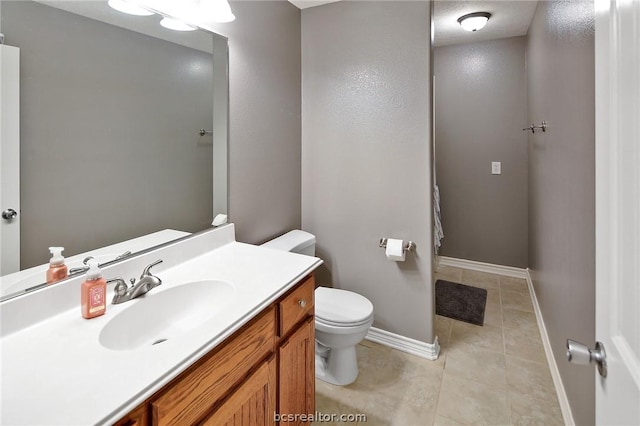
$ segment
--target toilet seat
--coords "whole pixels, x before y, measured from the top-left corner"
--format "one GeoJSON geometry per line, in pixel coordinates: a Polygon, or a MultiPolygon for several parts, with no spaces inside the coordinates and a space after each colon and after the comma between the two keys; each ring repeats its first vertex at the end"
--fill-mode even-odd
{"type": "Polygon", "coordinates": [[[316,316],[315,321],[316,319],[316,323],[320,323],[326,325],[336,327],[357,327],[367,323],[371,321],[371,317],[359,322],[354,322],[350,323],[333,321],[323,319],[316,316]]]}
{"type": "Polygon", "coordinates": [[[336,327],[356,327],[370,322],[373,315],[373,305],[368,299],[361,295],[350,291],[324,287],[318,287],[315,291],[315,314],[317,322],[336,327]]]}

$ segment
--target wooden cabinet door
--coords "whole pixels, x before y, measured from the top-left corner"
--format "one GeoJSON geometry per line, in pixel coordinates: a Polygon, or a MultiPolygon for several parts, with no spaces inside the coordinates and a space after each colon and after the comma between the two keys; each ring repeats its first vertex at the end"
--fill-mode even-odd
{"type": "Polygon", "coordinates": [[[275,309],[269,308],[233,336],[213,353],[204,357],[172,383],[168,386],[167,390],[153,400],[151,404],[154,425],[163,426],[181,426],[192,425],[212,410],[228,393],[233,387],[247,376],[250,370],[269,354],[273,353],[275,344],[275,309]]]}
{"type": "Polygon", "coordinates": [[[303,321],[305,317],[312,316],[314,311],[314,292],[315,286],[314,275],[307,278],[278,303],[279,307],[279,331],[278,336],[283,337],[291,331],[299,322],[303,321]]]}
{"type": "Polygon", "coordinates": [[[114,426],[147,426],[149,423],[149,411],[148,404],[146,403],[134,410],[122,419],[115,423],[114,426]]]}
{"type": "MultiPolygon", "coordinates": [[[[315,410],[315,326],[313,316],[306,321],[279,347],[279,402],[278,413],[282,415],[303,414],[312,415],[315,410]]],[[[294,424],[309,424],[303,422],[293,423],[294,424]]]]}
{"type": "Polygon", "coordinates": [[[274,417],[276,406],[276,386],[277,380],[275,360],[273,356],[269,361],[266,361],[222,403],[223,404],[201,423],[202,425],[217,426],[252,426],[275,425],[274,417]]]}

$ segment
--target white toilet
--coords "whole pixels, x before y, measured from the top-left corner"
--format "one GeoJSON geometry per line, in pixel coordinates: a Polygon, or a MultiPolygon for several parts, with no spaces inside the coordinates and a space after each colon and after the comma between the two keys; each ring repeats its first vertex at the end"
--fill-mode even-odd
{"type": "MultiPolygon", "coordinates": [[[[364,339],[373,322],[373,305],[368,299],[354,292],[338,289],[323,287],[318,287],[315,291],[316,366],[316,377],[324,381],[338,385],[346,385],[355,381],[358,374],[355,346],[364,339]]],[[[263,244],[264,247],[313,256],[315,255],[315,235],[299,230],[294,230],[263,244]]]]}

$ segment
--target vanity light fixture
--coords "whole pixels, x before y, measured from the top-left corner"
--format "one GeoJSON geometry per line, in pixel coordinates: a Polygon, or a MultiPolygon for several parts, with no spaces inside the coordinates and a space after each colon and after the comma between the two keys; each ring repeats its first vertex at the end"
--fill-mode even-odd
{"type": "Polygon", "coordinates": [[[228,0],[143,0],[108,0],[108,5],[112,8],[124,13],[141,16],[150,16],[156,13],[163,17],[160,23],[165,28],[177,31],[194,31],[202,23],[206,26],[209,22],[226,23],[234,21],[235,17],[231,10],[228,0]]]}
{"type": "Polygon", "coordinates": [[[154,15],[154,13],[144,8],[124,0],[108,0],[108,5],[112,8],[118,11],[129,14],[139,16],[149,16],[154,15]]]}
{"type": "Polygon", "coordinates": [[[179,31],[192,31],[196,30],[196,28],[181,21],[173,18],[165,17],[160,21],[160,25],[168,29],[179,31]]]}
{"type": "Polygon", "coordinates": [[[475,12],[462,16],[457,20],[464,30],[474,32],[483,28],[491,16],[491,14],[487,12],[475,12]]]}
{"type": "Polygon", "coordinates": [[[222,23],[226,23],[231,22],[235,20],[235,16],[232,12],[228,0],[200,0],[200,6],[204,15],[211,18],[215,22],[222,23]]]}

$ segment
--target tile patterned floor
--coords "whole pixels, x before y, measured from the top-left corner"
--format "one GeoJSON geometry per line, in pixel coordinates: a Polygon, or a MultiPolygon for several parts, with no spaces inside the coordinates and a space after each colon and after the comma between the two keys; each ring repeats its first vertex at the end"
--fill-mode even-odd
{"type": "MultiPolygon", "coordinates": [[[[436,315],[435,329],[441,345],[441,355],[437,361],[429,361],[365,340],[357,348],[360,373],[356,383],[343,387],[335,386],[316,380],[316,410],[323,413],[351,414],[362,413],[368,415],[366,425],[424,426],[429,425],[563,425],[563,420],[550,373],[525,280],[462,269],[440,266],[435,279],[444,279],[488,289],[484,326],[480,327],[436,315]]],[[[323,426],[331,423],[316,423],[323,426]]]]}

